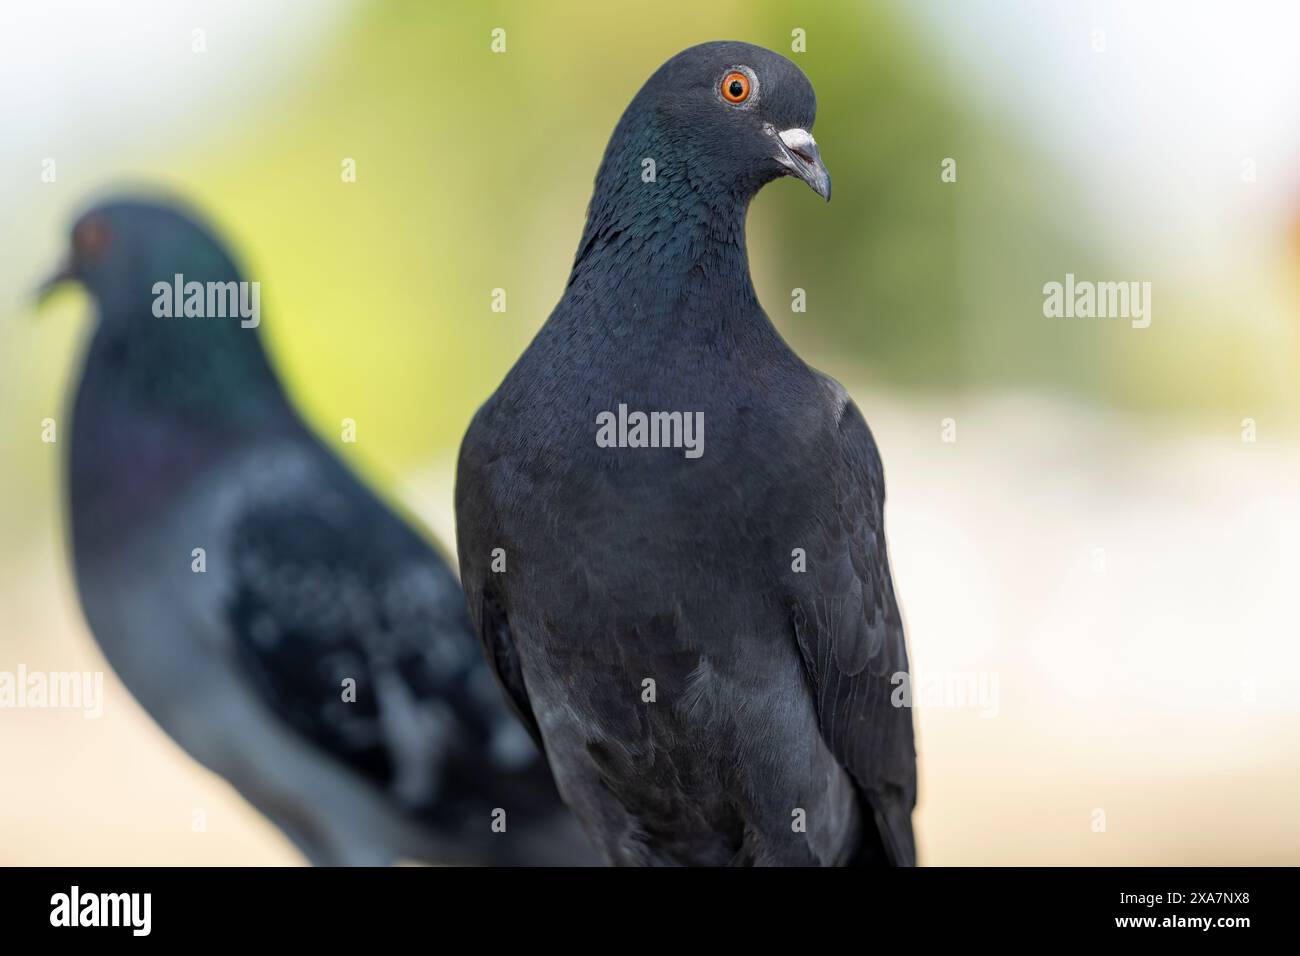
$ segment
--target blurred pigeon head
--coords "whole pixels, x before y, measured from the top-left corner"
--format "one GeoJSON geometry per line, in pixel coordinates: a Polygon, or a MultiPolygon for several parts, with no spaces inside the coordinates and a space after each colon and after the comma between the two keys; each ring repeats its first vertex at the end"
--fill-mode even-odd
{"type": "Polygon", "coordinates": [[[138,406],[162,407],[193,414],[203,420],[256,425],[264,401],[283,402],[279,383],[260,341],[261,297],[259,281],[245,281],[217,233],[183,205],[172,200],[114,197],[93,206],[74,222],[64,264],[42,288],[41,300],[66,282],[80,282],[94,301],[98,318],[93,334],[114,369],[113,377],[138,406]]]}
{"type": "Polygon", "coordinates": [[[60,269],[40,286],[39,294],[42,301],[65,284],[78,281],[97,302],[101,320],[142,320],[151,316],[157,282],[173,283],[177,275],[202,282],[238,279],[237,268],[211,228],[175,201],[134,198],[111,200],[92,207],[77,218],[70,233],[69,247],[60,269]]]}
{"type": "Polygon", "coordinates": [[[747,201],[765,184],[786,174],[802,179],[823,198],[830,199],[831,181],[811,133],[816,111],[816,98],[810,81],[792,61],[767,49],[737,41],[717,41],[694,46],[675,55],[653,74],[628,107],[611,142],[602,176],[642,175],[646,158],[655,160],[656,170],[683,171],[698,191],[747,201]]]}

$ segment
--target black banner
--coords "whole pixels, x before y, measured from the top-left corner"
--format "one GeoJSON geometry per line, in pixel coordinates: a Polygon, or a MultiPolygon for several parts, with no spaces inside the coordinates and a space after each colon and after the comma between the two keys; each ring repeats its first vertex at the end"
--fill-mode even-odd
{"type": "Polygon", "coordinates": [[[532,933],[540,945],[585,940],[598,926],[652,934],[703,925],[735,934],[736,940],[776,928],[862,935],[862,942],[947,940],[1131,939],[1141,945],[1204,940],[1227,946],[1284,932],[1294,924],[1295,869],[922,869],[907,871],[819,870],[546,870],[401,867],[393,869],[0,869],[0,920],[6,941],[54,942],[75,935],[78,944],[154,940],[209,943],[276,940],[304,943],[372,942],[387,937],[414,937],[430,947],[451,943],[471,927],[489,933],[477,943],[493,946],[499,934],[532,933]]]}

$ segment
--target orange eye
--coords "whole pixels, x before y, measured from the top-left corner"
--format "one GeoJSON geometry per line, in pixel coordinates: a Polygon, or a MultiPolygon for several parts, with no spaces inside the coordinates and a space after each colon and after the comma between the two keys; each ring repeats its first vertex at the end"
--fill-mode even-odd
{"type": "Polygon", "coordinates": [[[750,94],[750,82],[746,74],[739,71],[731,71],[722,79],[721,90],[724,99],[731,103],[736,104],[744,102],[750,94]]]}

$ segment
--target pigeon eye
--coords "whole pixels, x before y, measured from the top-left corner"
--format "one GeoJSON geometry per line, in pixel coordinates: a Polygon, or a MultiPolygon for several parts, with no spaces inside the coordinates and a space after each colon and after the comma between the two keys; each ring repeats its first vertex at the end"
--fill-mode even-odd
{"type": "Polygon", "coordinates": [[[82,261],[93,261],[98,259],[108,245],[109,237],[108,227],[104,220],[96,216],[82,221],[73,230],[72,242],[74,254],[82,261]]]}
{"type": "Polygon", "coordinates": [[[730,71],[723,79],[721,86],[721,92],[724,99],[733,104],[743,103],[749,97],[751,88],[749,78],[744,73],[737,71],[730,71]]]}

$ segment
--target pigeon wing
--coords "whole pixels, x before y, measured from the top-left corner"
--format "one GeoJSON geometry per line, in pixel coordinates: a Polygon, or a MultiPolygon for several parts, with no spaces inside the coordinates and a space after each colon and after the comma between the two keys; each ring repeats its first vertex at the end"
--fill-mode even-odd
{"type": "Polygon", "coordinates": [[[894,705],[892,698],[908,662],[903,626],[891,579],[883,527],[884,479],[879,453],[866,422],[843,388],[827,377],[831,412],[835,415],[839,458],[827,470],[828,486],[807,543],[807,572],[795,576],[800,582],[794,606],[794,628],[817,709],[822,737],[853,779],[874,814],[877,834],[867,834],[864,856],[881,853],[894,865],[915,865],[911,814],[916,798],[916,763],[911,708],[894,705]]]}
{"type": "Polygon", "coordinates": [[[438,792],[454,751],[469,748],[486,752],[490,717],[476,696],[473,677],[478,658],[458,582],[435,550],[326,454],[311,457],[289,487],[262,487],[235,510],[230,527],[230,573],[225,608],[236,658],[266,704],[302,736],[379,785],[415,813],[441,809],[438,792]]]}
{"type": "Polygon", "coordinates": [[[540,749],[544,749],[540,728],[531,704],[510,630],[508,613],[491,567],[493,552],[504,541],[490,491],[491,484],[485,464],[494,460],[491,451],[480,446],[484,418],[489,414],[492,401],[477,413],[464,439],[457,469],[455,499],[461,580],[473,626],[489,664],[515,713],[528,730],[540,749]]]}

